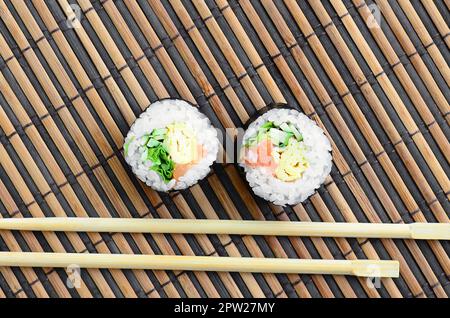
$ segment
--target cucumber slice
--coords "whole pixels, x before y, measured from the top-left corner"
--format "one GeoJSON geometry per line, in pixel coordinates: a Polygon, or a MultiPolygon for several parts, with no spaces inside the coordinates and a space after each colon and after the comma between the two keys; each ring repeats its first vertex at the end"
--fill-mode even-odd
{"type": "Polygon", "coordinates": [[[297,129],[293,124],[289,124],[289,126],[291,130],[291,131],[294,135],[295,137],[298,141],[302,141],[303,139],[303,137],[297,129]]]}
{"type": "Polygon", "coordinates": [[[165,135],[154,135],[156,136],[152,136],[152,138],[158,141],[161,141],[165,139],[165,135]]]}
{"type": "Polygon", "coordinates": [[[140,139],[140,144],[143,146],[147,144],[150,138],[150,135],[148,134],[143,135],[140,139]]]}
{"type": "Polygon", "coordinates": [[[281,130],[273,128],[272,127],[269,131],[269,135],[271,140],[273,144],[277,146],[281,144],[286,140],[288,133],[285,132],[281,130]]]}
{"type": "Polygon", "coordinates": [[[259,129],[261,130],[265,130],[265,131],[269,130],[269,129],[274,127],[274,123],[271,121],[269,121],[267,122],[262,125],[261,125],[259,129]]]}
{"type": "Polygon", "coordinates": [[[278,127],[285,132],[291,133],[292,132],[290,126],[286,123],[285,122],[283,123],[278,127]]]}
{"type": "Polygon", "coordinates": [[[289,141],[294,135],[291,133],[286,133],[285,139],[283,141],[281,145],[280,143],[280,147],[286,147],[288,145],[289,141]]]}

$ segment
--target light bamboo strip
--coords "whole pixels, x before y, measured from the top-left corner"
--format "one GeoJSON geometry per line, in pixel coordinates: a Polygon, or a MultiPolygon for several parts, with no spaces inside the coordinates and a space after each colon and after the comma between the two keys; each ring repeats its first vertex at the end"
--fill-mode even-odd
{"type": "Polygon", "coordinates": [[[227,220],[161,219],[104,218],[79,218],[53,217],[49,218],[16,218],[0,219],[0,229],[5,230],[46,231],[91,232],[148,233],[197,234],[219,234],[252,235],[304,236],[323,237],[391,238],[441,240],[450,240],[450,223],[422,223],[400,224],[365,223],[304,222],[262,221],[227,220]]]}
{"type": "Polygon", "coordinates": [[[10,252],[0,252],[0,266],[41,267],[68,267],[75,264],[81,268],[132,269],[169,270],[212,271],[275,273],[294,273],[317,274],[348,275],[353,275],[361,277],[399,277],[399,263],[395,261],[346,260],[293,259],[233,257],[185,256],[163,255],[136,255],[118,254],[54,253],[10,252]]]}

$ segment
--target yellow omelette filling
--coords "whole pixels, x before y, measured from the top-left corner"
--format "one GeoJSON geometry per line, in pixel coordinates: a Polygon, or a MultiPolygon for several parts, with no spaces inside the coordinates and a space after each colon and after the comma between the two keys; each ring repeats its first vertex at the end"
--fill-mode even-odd
{"type": "Polygon", "coordinates": [[[197,141],[193,130],[184,123],[174,123],[167,126],[168,131],[164,142],[167,149],[173,161],[177,164],[186,164],[195,161],[198,153],[197,150],[197,141]]]}
{"type": "Polygon", "coordinates": [[[305,150],[301,143],[293,138],[290,138],[289,142],[284,151],[277,150],[273,151],[274,160],[279,164],[275,170],[275,176],[279,179],[286,182],[290,181],[294,181],[302,177],[302,175],[309,166],[309,164],[304,154],[305,150]]]}

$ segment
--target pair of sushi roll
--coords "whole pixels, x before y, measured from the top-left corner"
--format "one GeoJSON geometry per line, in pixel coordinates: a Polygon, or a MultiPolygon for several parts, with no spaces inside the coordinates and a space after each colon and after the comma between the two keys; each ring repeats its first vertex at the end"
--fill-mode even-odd
{"type": "MultiPolygon", "coordinates": [[[[244,135],[241,150],[240,164],[244,168],[247,180],[255,194],[278,205],[295,204],[302,202],[313,193],[324,181],[330,172],[332,163],[330,142],[319,127],[304,115],[293,109],[272,109],[262,115],[250,124],[244,135]]],[[[125,158],[138,178],[157,191],[181,190],[190,187],[207,176],[219,150],[219,142],[216,130],[205,115],[185,101],[168,99],[153,103],[133,124],[125,140],[124,149],[125,158]]]]}
{"type": "Polygon", "coordinates": [[[332,167],[331,146],[322,129],[306,116],[293,109],[272,109],[265,113],[249,125],[244,135],[241,150],[241,165],[245,170],[246,178],[255,194],[278,205],[295,205],[305,200],[323,183],[330,172],[332,167]]]}
{"type": "Polygon", "coordinates": [[[148,107],[133,124],[125,140],[124,149],[125,160],[131,167],[135,175],[149,186],[158,191],[166,192],[172,190],[181,190],[192,186],[209,173],[210,167],[216,159],[219,145],[216,129],[212,127],[208,118],[187,102],[180,100],[167,100],[157,101],[148,107]]]}

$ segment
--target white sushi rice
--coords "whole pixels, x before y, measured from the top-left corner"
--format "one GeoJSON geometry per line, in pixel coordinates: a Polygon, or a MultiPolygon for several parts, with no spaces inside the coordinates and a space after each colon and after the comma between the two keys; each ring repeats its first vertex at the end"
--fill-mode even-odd
{"type": "Polygon", "coordinates": [[[243,145],[249,137],[254,136],[257,132],[259,127],[268,121],[273,121],[277,126],[284,122],[289,122],[295,125],[298,130],[303,136],[303,141],[306,149],[305,156],[310,166],[306,169],[301,178],[291,182],[285,182],[275,177],[263,167],[252,168],[248,166],[243,162],[241,164],[245,169],[247,181],[248,181],[255,194],[278,205],[294,205],[303,201],[315,192],[325,180],[329,174],[332,166],[331,145],[323,130],[305,115],[295,110],[287,109],[272,109],[261,116],[251,124],[249,126],[243,137],[243,145]]]}
{"type": "Polygon", "coordinates": [[[135,175],[149,186],[158,191],[180,190],[190,187],[206,176],[210,172],[210,167],[216,159],[219,147],[219,143],[216,130],[211,125],[209,119],[196,108],[184,101],[180,100],[167,99],[155,102],[148,107],[146,111],[139,116],[131,127],[129,132],[125,140],[125,144],[129,141],[128,151],[125,157],[126,162],[130,165],[135,175]],[[182,176],[177,180],[173,179],[166,184],[159,174],[150,169],[151,161],[144,163],[140,160],[143,150],[139,141],[142,136],[151,132],[154,129],[163,128],[175,122],[182,122],[192,129],[197,139],[197,143],[201,145],[206,153],[203,158],[182,176]]]}

